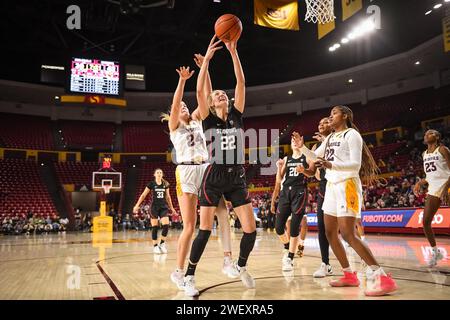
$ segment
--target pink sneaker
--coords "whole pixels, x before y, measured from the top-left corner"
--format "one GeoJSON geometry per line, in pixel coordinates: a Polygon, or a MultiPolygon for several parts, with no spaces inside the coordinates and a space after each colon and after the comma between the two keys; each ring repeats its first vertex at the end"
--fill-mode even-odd
{"type": "Polygon", "coordinates": [[[365,293],[366,296],[381,296],[389,294],[397,290],[396,282],[392,278],[390,274],[386,275],[381,274],[376,272],[372,277],[367,279],[367,287],[365,293]]]}
{"type": "Polygon", "coordinates": [[[330,281],[330,286],[335,287],[357,287],[360,285],[360,281],[357,277],[357,273],[355,272],[348,272],[344,271],[344,276],[336,280],[334,280],[330,281]]]}

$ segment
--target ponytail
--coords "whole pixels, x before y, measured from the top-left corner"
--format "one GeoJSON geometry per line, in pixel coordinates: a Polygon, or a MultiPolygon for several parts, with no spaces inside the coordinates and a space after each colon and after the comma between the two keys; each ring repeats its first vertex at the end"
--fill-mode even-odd
{"type": "Polygon", "coordinates": [[[168,113],[161,113],[160,116],[160,121],[163,122],[167,121],[168,122],[170,118],[170,114],[168,113]]]}
{"type": "MultiPolygon", "coordinates": [[[[362,184],[368,186],[375,185],[382,180],[379,176],[381,172],[368,147],[364,140],[363,141],[362,160],[360,169],[359,174],[362,181],[362,184]]],[[[341,112],[347,115],[347,126],[356,130],[359,134],[360,132],[359,130],[353,121],[353,112],[349,107],[345,106],[336,106],[341,112]]]]}

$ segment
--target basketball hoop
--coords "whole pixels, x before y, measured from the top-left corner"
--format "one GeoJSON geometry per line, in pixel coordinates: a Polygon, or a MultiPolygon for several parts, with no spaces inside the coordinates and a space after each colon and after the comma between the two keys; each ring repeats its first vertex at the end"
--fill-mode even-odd
{"type": "Polygon", "coordinates": [[[109,194],[111,189],[111,185],[105,185],[101,188],[103,188],[105,194],[109,194]]]}
{"type": "Polygon", "coordinates": [[[105,194],[109,194],[112,187],[112,180],[108,179],[103,179],[101,183],[102,183],[102,186],[101,186],[104,191],[105,194]]]}
{"type": "Polygon", "coordinates": [[[335,20],[334,9],[334,0],[305,0],[307,7],[307,11],[305,17],[305,21],[315,23],[325,24],[331,22],[335,20]]]}

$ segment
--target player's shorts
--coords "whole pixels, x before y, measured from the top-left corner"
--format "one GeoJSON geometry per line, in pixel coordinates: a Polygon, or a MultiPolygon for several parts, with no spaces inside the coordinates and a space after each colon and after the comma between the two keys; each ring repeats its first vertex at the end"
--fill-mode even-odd
{"type": "Polygon", "coordinates": [[[226,200],[231,202],[233,207],[236,208],[251,202],[249,196],[247,187],[244,167],[240,165],[232,166],[210,164],[206,170],[203,178],[200,193],[200,206],[211,207],[217,207],[222,196],[224,196],[226,200]]]}
{"type": "Polygon", "coordinates": [[[440,198],[442,195],[444,191],[445,187],[447,181],[435,181],[437,182],[432,181],[434,182],[429,182],[428,187],[428,192],[427,194],[432,196],[440,198]]]}
{"type": "Polygon", "coordinates": [[[152,205],[150,213],[151,219],[155,219],[167,217],[168,215],[168,208],[164,206],[165,207],[157,206],[153,207],[152,205]]]}
{"type": "Polygon", "coordinates": [[[307,201],[308,195],[305,188],[295,188],[285,187],[281,192],[278,207],[278,212],[283,216],[289,216],[292,214],[303,215],[305,212],[305,208],[307,201]]]}
{"type": "Polygon", "coordinates": [[[200,192],[201,185],[204,174],[209,164],[189,165],[184,165],[182,164],[177,166],[176,171],[176,187],[177,195],[180,196],[184,193],[194,194],[198,196],[200,192]]]}
{"type": "Polygon", "coordinates": [[[336,183],[327,182],[327,185],[323,204],[322,208],[324,213],[332,216],[341,217],[350,217],[361,218],[361,210],[363,198],[362,193],[362,185],[359,177],[357,178],[352,178],[336,183]]]}

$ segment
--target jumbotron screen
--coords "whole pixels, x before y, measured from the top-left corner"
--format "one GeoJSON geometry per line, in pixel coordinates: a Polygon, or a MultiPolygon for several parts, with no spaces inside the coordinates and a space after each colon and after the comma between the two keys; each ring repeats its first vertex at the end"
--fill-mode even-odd
{"type": "Polygon", "coordinates": [[[117,96],[121,94],[121,84],[120,63],[113,61],[108,61],[97,59],[73,58],[72,57],[70,71],[70,92],[75,93],[91,93],[103,95],[115,95],[117,96]]]}

